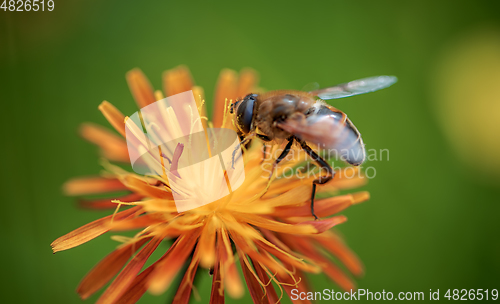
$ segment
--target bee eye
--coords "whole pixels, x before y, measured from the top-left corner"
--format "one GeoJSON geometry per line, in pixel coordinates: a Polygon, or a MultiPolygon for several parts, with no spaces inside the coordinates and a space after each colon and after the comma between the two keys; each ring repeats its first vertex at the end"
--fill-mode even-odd
{"type": "Polygon", "coordinates": [[[252,121],[255,101],[256,94],[248,94],[244,99],[238,106],[236,113],[237,117],[237,122],[239,129],[245,133],[249,133],[251,129],[252,125],[252,121]]]}

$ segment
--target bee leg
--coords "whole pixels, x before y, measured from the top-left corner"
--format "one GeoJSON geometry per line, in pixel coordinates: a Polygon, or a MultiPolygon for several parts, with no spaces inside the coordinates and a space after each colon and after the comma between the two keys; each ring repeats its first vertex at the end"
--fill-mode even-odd
{"type": "Polygon", "coordinates": [[[260,134],[256,134],[256,136],[264,142],[263,145],[263,157],[261,161],[261,165],[264,162],[267,156],[267,149],[268,147],[266,143],[267,142],[271,141],[271,140],[268,136],[260,134]]]}
{"type": "Polygon", "coordinates": [[[324,184],[331,180],[334,176],[334,172],[331,166],[320,156],[309,147],[305,141],[299,141],[301,146],[304,150],[314,161],[320,165],[320,168],[325,168],[328,172],[328,174],[324,176],[321,176],[317,179],[313,181],[313,184],[311,196],[311,213],[317,221],[319,219],[316,215],[314,211],[314,203],[316,188],[317,184],[324,184]]]}
{"type": "Polygon", "coordinates": [[[263,157],[261,161],[261,165],[264,162],[267,157],[267,144],[265,143],[263,143],[263,157]]]}
{"type": "Polygon", "coordinates": [[[235,159],[236,152],[240,149],[241,145],[242,144],[238,145],[234,151],[233,150],[232,157],[232,164],[231,168],[234,169],[235,159]]]}
{"type": "Polygon", "coordinates": [[[268,136],[260,134],[256,134],[257,137],[263,141],[264,141],[263,147],[263,158],[261,162],[261,164],[263,163],[266,158],[267,154],[266,155],[267,149],[266,141],[267,142],[271,141],[271,140],[268,136]]]}
{"type": "Polygon", "coordinates": [[[271,178],[277,165],[287,156],[291,149],[292,145],[294,141],[294,137],[290,137],[289,141],[286,146],[282,152],[273,164],[273,165],[269,178],[271,178]]]}
{"type": "Polygon", "coordinates": [[[235,149],[232,154],[232,169],[234,169],[235,159],[236,154],[241,147],[245,145],[251,141],[253,136],[246,136],[235,149]]]}

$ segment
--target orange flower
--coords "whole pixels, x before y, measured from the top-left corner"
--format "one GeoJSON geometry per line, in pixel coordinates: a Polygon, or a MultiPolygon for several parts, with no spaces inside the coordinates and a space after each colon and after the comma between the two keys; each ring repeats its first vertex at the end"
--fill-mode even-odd
{"type": "MultiPolygon", "coordinates": [[[[333,196],[315,201],[315,212],[322,220],[314,220],[310,212],[310,193],[314,177],[295,176],[280,178],[286,170],[304,161],[304,157],[282,163],[271,182],[263,169],[275,160],[265,158],[256,139],[244,154],[245,179],[242,185],[229,195],[207,205],[177,214],[171,188],[162,177],[141,176],[124,170],[109,161],[129,162],[126,143],[123,138],[104,128],[91,124],[84,124],[81,129],[81,136],[100,147],[103,156],[108,160],[102,163],[107,172],[101,177],[80,178],[68,181],[63,187],[68,195],[81,195],[128,190],[128,195],[97,200],[81,200],[81,206],[96,209],[116,208],[114,213],[77,229],[51,243],[54,252],[73,248],[109,231],[140,230],[133,238],[114,237],[123,243],[94,267],[81,282],[76,291],[84,300],[113,280],[99,299],[97,303],[134,303],[147,291],[157,295],[169,288],[176,275],[184,275],[174,298],[174,303],[188,303],[193,287],[193,280],[199,267],[210,269],[213,279],[210,303],[222,303],[226,292],[233,298],[242,297],[245,288],[237,269],[237,262],[241,265],[245,282],[255,303],[276,303],[287,292],[290,296],[292,289],[309,292],[305,274],[325,272],[343,290],[355,289],[354,281],[327,257],[332,254],[355,276],[361,275],[364,269],[357,257],[330,228],[345,221],[346,217],[336,214],[353,204],[368,200],[368,192],[333,196]],[[143,266],[164,239],[174,239],[173,243],[163,256],[143,270],[143,266]],[[185,264],[187,268],[186,273],[179,273],[185,264]]],[[[207,124],[216,127],[233,128],[229,105],[236,98],[257,90],[257,77],[255,71],[247,69],[238,74],[230,70],[222,70],[216,89],[213,121],[207,124]]],[[[167,96],[190,90],[194,92],[201,116],[206,117],[202,88],[194,86],[189,70],[181,66],[164,73],[163,90],[167,96]]],[[[134,69],[127,74],[127,80],[134,97],[141,108],[163,98],[161,91],[154,91],[149,82],[140,70],[134,69]]],[[[356,187],[365,183],[364,177],[347,178],[340,171],[331,182],[318,186],[318,193],[337,194],[339,190],[356,187]]],[[[99,108],[118,133],[125,137],[125,118],[121,112],[105,100],[99,108]]]]}

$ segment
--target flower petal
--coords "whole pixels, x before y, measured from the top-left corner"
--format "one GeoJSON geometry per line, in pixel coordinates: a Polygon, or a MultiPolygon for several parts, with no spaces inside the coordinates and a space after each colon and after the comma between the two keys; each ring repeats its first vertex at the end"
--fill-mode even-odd
{"type": "Polygon", "coordinates": [[[269,277],[264,268],[259,262],[253,261],[252,262],[252,263],[255,269],[255,271],[259,278],[261,282],[265,284],[264,288],[266,292],[265,296],[267,297],[267,302],[272,304],[275,303],[279,303],[280,299],[277,295],[270,278],[269,277]]]}
{"type": "Polygon", "coordinates": [[[153,214],[146,214],[132,218],[119,221],[115,221],[110,225],[112,231],[124,231],[151,226],[157,224],[165,222],[165,217],[161,214],[157,214],[151,213],[153,214]]]}
{"type": "Polygon", "coordinates": [[[200,260],[199,255],[200,249],[199,251],[199,246],[197,246],[193,255],[191,262],[186,271],[184,276],[174,297],[173,304],[188,304],[190,299],[193,283],[198,267],[199,262],[200,260]]]}
{"type": "Polygon", "coordinates": [[[243,222],[247,222],[247,223],[273,231],[298,235],[306,235],[310,234],[321,233],[325,231],[338,224],[345,222],[347,219],[343,216],[339,216],[321,220],[300,222],[296,224],[290,224],[273,220],[262,216],[257,215],[240,213],[234,212],[233,216],[243,222]]]}
{"type": "Polygon", "coordinates": [[[216,240],[215,220],[214,217],[210,217],[205,220],[206,224],[204,226],[197,246],[203,254],[201,255],[200,259],[200,263],[202,267],[208,268],[213,267],[215,262],[216,252],[216,248],[215,244],[216,240]]]}
{"type": "Polygon", "coordinates": [[[163,260],[165,256],[163,256],[157,261],[143,271],[137,276],[136,276],[132,282],[126,290],[116,302],[116,304],[135,304],[142,296],[147,290],[147,285],[150,276],[158,263],[163,260]]]}
{"type": "Polygon", "coordinates": [[[258,203],[274,207],[278,207],[291,205],[296,206],[306,201],[310,201],[311,191],[312,185],[301,185],[297,187],[292,188],[288,188],[289,190],[278,195],[276,197],[258,200],[258,203]]]}
{"type": "Polygon", "coordinates": [[[227,108],[229,105],[230,100],[236,97],[237,87],[237,73],[234,71],[229,69],[225,69],[221,71],[218,79],[217,86],[215,92],[213,117],[212,122],[215,128],[219,128],[222,126],[224,114],[227,112],[227,108]]]}
{"type": "Polygon", "coordinates": [[[121,212],[100,219],[92,222],[81,227],[59,238],[52,242],[51,246],[54,253],[60,251],[69,249],[77,246],[87,242],[104,233],[110,230],[110,224],[114,221],[121,220],[132,216],[136,213],[141,210],[139,206],[136,206],[121,212]]]}
{"type": "Polygon", "coordinates": [[[126,137],[125,132],[125,116],[115,107],[110,103],[106,101],[103,101],[99,106],[98,108],[102,113],[108,121],[124,138],[126,137]]]}
{"type": "Polygon", "coordinates": [[[304,238],[290,238],[290,236],[282,235],[282,238],[286,244],[295,250],[299,251],[313,260],[322,268],[325,273],[345,291],[350,291],[351,289],[355,289],[355,285],[352,279],[350,278],[335,265],[332,261],[328,259],[320,253],[318,251],[308,239],[304,238]]]}
{"type": "Polygon", "coordinates": [[[144,197],[136,193],[131,193],[124,196],[109,198],[91,200],[93,199],[81,199],[77,201],[80,207],[87,209],[101,210],[104,209],[113,209],[117,207],[117,203],[113,202],[114,200],[118,200],[121,202],[135,202],[140,200],[144,197]]]}
{"type": "MultiPolygon", "coordinates": [[[[315,200],[314,205],[314,210],[316,215],[321,218],[329,216],[339,212],[345,209],[350,206],[354,203],[354,199],[352,194],[345,195],[339,196],[323,199],[315,200]]],[[[310,202],[307,202],[301,206],[291,206],[279,207],[273,212],[273,216],[282,217],[297,217],[312,216],[311,211],[310,202]]]]}
{"type": "Polygon", "coordinates": [[[256,71],[252,69],[248,68],[244,68],[246,69],[241,70],[239,76],[237,89],[236,93],[235,98],[242,97],[250,93],[254,93],[253,91],[258,82],[258,75],[256,71]]]}
{"type": "MultiPolygon", "coordinates": [[[[240,258],[240,262],[245,280],[247,284],[249,291],[254,303],[261,303],[265,300],[267,300],[264,295],[261,284],[257,279],[258,276],[253,269],[250,268],[249,262],[246,256],[244,256],[244,253],[239,253],[240,258]]],[[[253,264],[258,263],[257,261],[253,264]]]]}
{"type": "MultiPolygon", "coordinates": [[[[289,253],[291,252],[286,253],[270,246],[262,242],[257,242],[257,246],[264,251],[266,251],[273,255],[278,259],[283,262],[291,265],[299,269],[305,270],[310,273],[320,273],[321,269],[315,265],[308,264],[304,262],[304,260],[297,257],[295,253],[289,253]]],[[[306,259],[308,257],[303,257],[306,259]]]]}
{"type": "Polygon", "coordinates": [[[165,71],[163,75],[163,86],[166,96],[170,96],[191,90],[193,86],[193,81],[189,70],[185,65],[181,65],[175,68],[165,71]]]}
{"type": "Polygon", "coordinates": [[[318,264],[322,265],[323,270],[328,277],[336,283],[345,291],[350,291],[356,289],[356,286],[353,280],[350,278],[338,267],[330,260],[318,254],[316,255],[312,255],[311,258],[315,259],[318,264]]]}
{"type": "MultiPolygon", "coordinates": [[[[278,280],[281,284],[281,286],[292,299],[294,293],[292,291],[293,289],[297,289],[299,293],[303,293],[307,294],[309,290],[305,282],[306,277],[303,273],[298,270],[294,271],[292,267],[290,266],[288,267],[289,273],[285,274],[277,274],[276,276],[278,280]]],[[[302,300],[299,297],[297,300],[293,300],[293,303],[308,304],[312,302],[306,299],[302,300]]]]}
{"type": "Polygon", "coordinates": [[[231,238],[235,244],[237,249],[246,254],[254,260],[261,262],[267,268],[276,273],[286,273],[286,270],[280,262],[276,260],[269,254],[265,251],[257,251],[257,249],[251,240],[247,240],[239,235],[231,232],[231,238]]]}
{"type": "Polygon", "coordinates": [[[332,217],[320,220],[317,220],[300,222],[295,225],[309,225],[313,226],[316,231],[316,235],[322,233],[339,224],[343,223],[348,220],[345,216],[341,215],[332,217]]]}
{"type": "Polygon", "coordinates": [[[133,280],[126,290],[115,303],[118,304],[135,304],[143,295],[147,290],[146,284],[149,276],[152,272],[154,268],[154,264],[147,268],[137,276],[133,280]]]}
{"type": "Polygon", "coordinates": [[[134,253],[141,248],[148,239],[143,239],[136,242],[124,245],[112,252],[99,262],[82,280],[76,290],[82,299],[86,299],[102,287],[117,274],[120,270],[134,253]]]}
{"type": "Polygon", "coordinates": [[[151,197],[164,199],[168,199],[172,200],[173,198],[172,194],[169,188],[162,186],[155,186],[148,183],[142,179],[138,176],[131,174],[120,176],[120,180],[130,189],[142,195],[151,197]]]}
{"type": "Polygon", "coordinates": [[[118,191],[127,190],[127,187],[119,180],[115,178],[109,178],[101,177],[95,176],[97,177],[85,177],[75,178],[68,181],[63,185],[63,190],[65,194],[73,196],[89,194],[98,194],[111,192],[118,191]]]}
{"type": "Polygon", "coordinates": [[[136,276],[140,271],[152,253],[156,249],[163,239],[160,235],[152,239],[125,267],[106,290],[97,301],[98,304],[107,303],[113,303],[117,301],[126,291],[129,286],[134,282],[136,276]]]}
{"type": "Polygon", "coordinates": [[[140,202],[141,206],[143,206],[144,210],[147,212],[153,212],[172,213],[177,213],[177,208],[175,204],[174,200],[156,199],[148,199],[140,202]]]}
{"type": "Polygon", "coordinates": [[[317,189],[317,193],[337,192],[338,190],[342,190],[356,188],[362,186],[366,184],[368,179],[364,176],[359,167],[345,167],[347,168],[342,168],[338,171],[336,173],[334,177],[331,181],[327,183],[322,185],[318,185],[317,189]]]}
{"type": "Polygon", "coordinates": [[[354,199],[354,204],[357,204],[366,201],[370,199],[370,193],[366,191],[360,191],[362,192],[353,193],[352,195],[354,199]]]}
{"type": "Polygon", "coordinates": [[[224,288],[222,284],[221,278],[221,274],[219,261],[216,261],[216,263],[214,266],[214,270],[213,274],[212,283],[211,294],[209,303],[212,304],[220,304],[225,303],[224,292],[224,288]]]}
{"type": "Polygon", "coordinates": [[[89,123],[83,123],[80,128],[80,135],[87,140],[100,147],[101,152],[104,157],[111,160],[122,162],[129,162],[130,160],[126,142],[123,138],[118,136],[114,133],[107,129],[101,126],[89,123]]]}
{"type": "Polygon", "coordinates": [[[311,236],[314,240],[341,261],[351,273],[357,276],[361,276],[364,272],[364,268],[362,263],[357,256],[343,241],[340,237],[329,231],[322,234],[311,236]]]}
{"type": "Polygon", "coordinates": [[[219,232],[217,242],[217,247],[219,251],[220,258],[221,272],[221,278],[224,282],[224,286],[228,293],[232,298],[241,298],[244,292],[243,287],[238,271],[236,267],[233,251],[228,234],[223,227],[219,232]]]}
{"type": "Polygon", "coordinates": [[[141,108],[153,103],[156,101],[154,94],[154,91],[149,81],[140,69],[136,68],[127,73],[126,76],[127,82],[133,96],[136,101],[137,105],[141,108]]]}
{"type": "Polygon", "coordinates": [[[195,230],[187,232],[183,235],[181,235],[165,254],[165,258],[157,264],[148,284],[149,284],[148,290],[154,294],[162,294],[170,285],[175,276],[181,268],[190,254],[201,232],[200,228],[195,230]]]}

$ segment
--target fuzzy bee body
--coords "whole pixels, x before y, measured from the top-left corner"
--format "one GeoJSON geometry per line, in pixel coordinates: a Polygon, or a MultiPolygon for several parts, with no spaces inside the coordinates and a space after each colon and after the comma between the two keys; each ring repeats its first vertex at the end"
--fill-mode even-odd
{"type": "Polygon", "coordinates": [[[393,76],[377,76],[353,81],[327,88],[308,92],[289,90],[278,90],[260,94],[249,94],[231,105],[231,113],[235,113],[235,124],[243,144],[247,144],[254,137],[276,144],[288,141],[284,151],[275,161],[273,169],[289,152],[295,141],[323,168],[330,174],[321,177],[314,181],[311,199],[311,213],[317,219],[314,213],[314,197],[316,184],[324,184],[334,176],[333,168],[308,145],[311,144],[320,149],[334,150],[343,160],[352,165],[359,166],[364,162],[366,153],[360,133],[345,113],[327,104],[324,100],[341,98],[375,91],[390,86],[396,82],[397,78],[393,76]]]}

